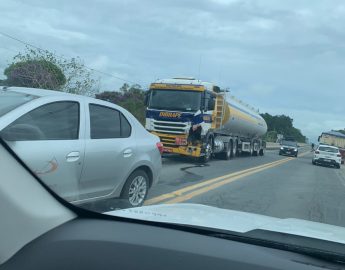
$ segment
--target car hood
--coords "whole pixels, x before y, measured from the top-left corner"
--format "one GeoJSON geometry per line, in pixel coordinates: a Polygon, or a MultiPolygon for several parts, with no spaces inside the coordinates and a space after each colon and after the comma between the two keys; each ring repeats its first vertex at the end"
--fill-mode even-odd
{"type": "Polygon", "coordinates": [[[244,212],[224,209],[197,204],[173,204],[165,205],[161,205],[147,206],[132,208],[107,212],[106,214],[112,215],[120,217],[130,218],[148,221],[188,225],[204,227],[232,231],[240,233],[245,233],[256,229],[272,231],[308,237],[336,242],[345,244],[345,228],[321,223],[291,218],[282,219],[244,212]]]}

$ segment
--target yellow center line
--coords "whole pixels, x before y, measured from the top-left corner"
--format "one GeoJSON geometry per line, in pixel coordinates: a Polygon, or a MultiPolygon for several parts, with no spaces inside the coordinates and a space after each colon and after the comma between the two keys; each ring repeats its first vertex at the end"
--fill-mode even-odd
{"type": "MultiPolygon", "coordinates": [[[[228,181],[230,177],[233,181],[237,179],[257,172],[261,170],[267,169],[281,164],[296,158],[285,158],[280,160],[268,163],[251,168],[236,172],[225,175],[204,181],[200,183],[193,185],[188,186],[184,188],[168,193],[155,197],[146,201],[144,205],[150,205],[170,199],[178,197],[182,197],[184,193],[208,186],[218,182],[223,184],[223,181],[228,181]]],[[[299,155],[303,156],[309,153],[307,152],[299,155]]]]}

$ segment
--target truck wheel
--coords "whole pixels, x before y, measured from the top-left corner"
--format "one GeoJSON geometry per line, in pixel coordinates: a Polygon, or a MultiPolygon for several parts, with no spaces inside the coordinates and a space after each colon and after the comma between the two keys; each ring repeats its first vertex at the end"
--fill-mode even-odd
{"type": "Polygon", "coordinates": [[[264,156],[265,152],[264,149],[260,149],[259,154],[260,156],[264,156]]]}
{"type": "Polygon", "coordinates": [[[232,148],[231,150],[232,146],[230,142],[229,143],[229,144],[227,148],[226,152],[223,152],[219,154],[219,157],[224,160],[229,160],[231,158],[232,148]]]}
{"type": "Polygon", "coordinates": [[[209,162],[210,158],[211,159],[213,151],[212,150],[212,141],[213,140],[209,139],[205,147],[205,152],[204,156],[200,157],[199,159],[201,163],[205,163],[209,162]]]}
{"type": "Polygon", "coordinates": [[[231,143],[232,148],[231,151],[231,158],[232,158],[236,157],[237,149],[237,142],[236,141],[233,143],[231,143]]]}

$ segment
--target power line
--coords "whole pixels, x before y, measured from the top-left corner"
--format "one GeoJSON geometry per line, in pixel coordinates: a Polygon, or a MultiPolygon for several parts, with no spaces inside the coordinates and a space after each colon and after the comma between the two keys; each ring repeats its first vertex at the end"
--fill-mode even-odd
{"type": "MultiPolygon", "coordinates": [[[[116,76],[112,74],[99,70],[92,68],[88,66],[84,65],[84,67],[94,72],[96,72],[104,75],[109,76],[121,81],[128,82],[132,84],[139,84],[139,83],[116,76]]],[[[0,31],[0,34],[3,35],[3,36],[16,41],[25,45],[36,49],[40,51],[48,51],[39,47],[24,41],[6,33],[0,31]]],[[[63,56],[59,56],[60,58],[64,58],[63,56]]]]}

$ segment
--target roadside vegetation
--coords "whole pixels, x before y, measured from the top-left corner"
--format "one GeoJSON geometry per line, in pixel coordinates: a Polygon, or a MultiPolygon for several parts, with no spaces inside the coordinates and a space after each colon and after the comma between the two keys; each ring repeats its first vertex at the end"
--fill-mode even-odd
{"type": "MultiPolygon", "coordinates": [[[[16,55],[4,72],[6,79],[0,81],[0,85],[26,87],[41,88],[96,97],[96,98],[111,102],[123,107],[133,114],[144,126],[145,122],[145,106],[144,102],[145,96],[145,91],[140,85],[136,84],[130,85],[126,83],[119,89],[114,91],[100,91],[99,80],[93,77],[90,69],[83,64],[80,58],[74,58],[68,59],[59,57],[55,54],[46,50],[42,50],[33,48],[27,48],[24,52],[16,55]]],[[[278,134],[294,137],[298,142],[305,142],[306,138],[301,131],[293,126],[293,119],[285,115],[271,115],[267,113],[262,114],[268,126],[268,131],[265,137],[266,141],[271,142],[276,142],[278,134]]]]}
{"type": "Polygon", "coordinates": [[[276,142],[278,133],[279,134],[281,134],[285,137],[292,137],[299,142],[304,143],[306,142],[306,138],[299,129],[295,128],[293,125],[293,119],[288,116],[284,115],[271,115],[268,113],[264,113],[260,115],[265,119],[268,127],[268,130],[265,137],[266,141],[271,142],[276,142]]]}

